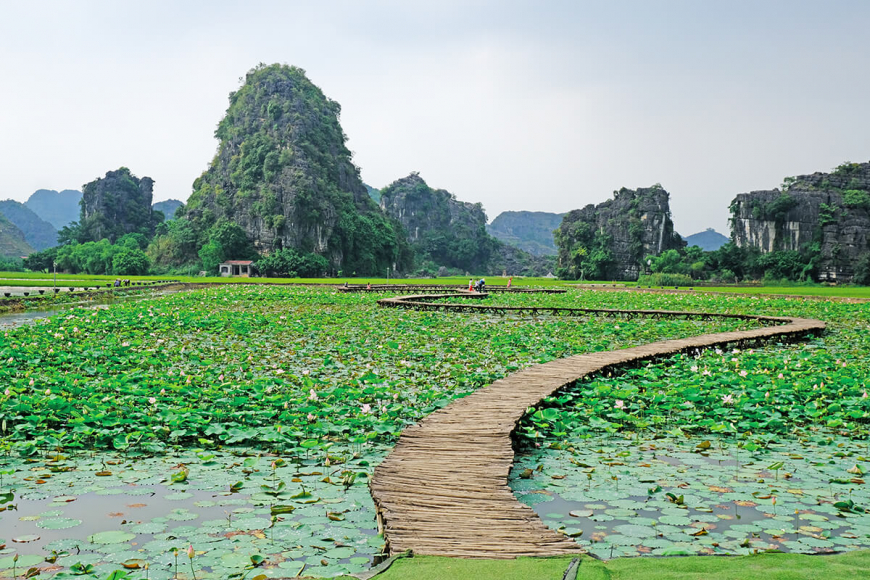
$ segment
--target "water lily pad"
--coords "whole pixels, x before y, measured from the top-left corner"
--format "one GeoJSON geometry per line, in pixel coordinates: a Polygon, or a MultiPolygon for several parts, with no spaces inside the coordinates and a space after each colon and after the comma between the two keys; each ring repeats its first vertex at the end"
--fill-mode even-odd
{"type": "Polygon", "coordinates": [[[71,528],[81,524],[82,520],[71,518],[47,518],[36,523],[37,527],[50,530],[57,530],[71,528]]]}
{"type": "Polygon", "coordinates": [[[111,544],[128,542],[136,537],[136,534],[120,531],[104,531],[92,535],[88,538],[91,543],[98,544],[111,544]]]}
{"type": "Polygon", "coordinates": [[[44,562],[43,556],[28,554],[23,555],[19,555],[17,563],[14,560],[14,556],[8,556],[0,559],[0,570],[11,569],[15,566],[17,566],[19,570],[25,571],[30,567],[37,566],[44,562]]]}
{"type": "Polygon", "coordinates": [[[12,538],[12,542],[21,543],[28,543],[39,540],[41,536],[34,534],[29,534],[27,535],[23,535],[12,538]]]}
{"type": "Polygon", "coordinates": [[[614,530],[620,534],[637,538],[643,538],[654,537],[656,534],[656,530],[651,527],[638,525],[627,524],[623,525],[614,526],[614,530]]]}

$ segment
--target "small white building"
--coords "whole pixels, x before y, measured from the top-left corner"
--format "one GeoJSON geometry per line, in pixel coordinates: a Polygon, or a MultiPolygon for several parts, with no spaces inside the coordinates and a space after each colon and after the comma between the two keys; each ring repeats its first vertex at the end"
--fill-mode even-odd
{"type": "Polygon", "coordinates": [[[231,260],[220,264],[219,271],[221,277],[250,277],[252,273],[252,267],[253,261],[247,260],[231,260]]]}

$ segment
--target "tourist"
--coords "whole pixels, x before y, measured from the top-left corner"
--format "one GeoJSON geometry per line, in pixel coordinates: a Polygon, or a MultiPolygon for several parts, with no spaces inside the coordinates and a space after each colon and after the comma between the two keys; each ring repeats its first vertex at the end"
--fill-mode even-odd
{"type": "Polygon", "coordinates": [[[512,276],[511,276],[508,281],[507,285],[507,289],[510,289],[512,285],[512,276]]]}

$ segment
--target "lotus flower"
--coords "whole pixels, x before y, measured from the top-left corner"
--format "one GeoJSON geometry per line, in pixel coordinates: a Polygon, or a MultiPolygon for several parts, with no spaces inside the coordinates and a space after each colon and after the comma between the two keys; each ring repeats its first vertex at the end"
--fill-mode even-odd
{"type": "Polygon", "coordinates": [[[723,404],[731,404],[735,401],[734,400],[731,394],[726,394],[728,395],[723,396],[722,400],[723,404]]]}
{"type": "Polygon", "coordinates": [[[623,400],[616,400],[614,407],[617,409],[622,410],[625,408],[625,405],[623,400]]]}

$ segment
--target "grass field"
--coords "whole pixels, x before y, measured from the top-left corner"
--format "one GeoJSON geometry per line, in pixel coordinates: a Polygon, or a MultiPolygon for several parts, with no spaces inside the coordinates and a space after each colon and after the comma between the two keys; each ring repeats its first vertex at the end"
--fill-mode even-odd
{"type": "MultiPolygon", "coordinates": [[[[453,284],[465,286],[470,277],[415,278],[237,278],[154,275],[150,276],[125,276],[132,280],[171,280],[188,283],[257,284],[342,284],[346,281],[350,284],[453,284]]],[[[870,287],[850,286],[799,285],[795,286],[719,286],[693,287],[692,292],[710,292],[855,298],[870,298],[870,287]]],[[[55,278],[51,274],[28,272],[0,272],[0,286],[38,286],[53,287],[55,278]]],[[[68,286],[75,281],[77,286],[103,284],[114,281],[118,276],[75,274],[59,274],[55,277],[59,286],[68,286]]],[[[563,287],[568,288],[581,283],[541,277],[513,277],[513,285],[519,287],[563,287]]],[[[489,285],[505,285],[509,281],[507,277],[494,276],[486,278],[489,285]]],[[[604,285],[615,284],[611,281],[584,281],[583,285],[597,284],[604,285]]],[[[629,287],[635,286],[633,282],[614,282],[629,287]]]]}
{"type": "MultiPolygon", "coordinates": [[[[827,556],[815,556],[772,553],[738,557],[702,557],[619,559],[603,562],[586,557],[582,558],[576,580],[818,580],[857,580],[867,578],[870,567],[870,551],[859,551],[827,556]]],[[[376,578],[384,580],[436,580],[459,579],[491,580],[561,580],[572,558],[521,558],[514,560],[464,560],[430,557],[398,559],[388,570],[376,578]]]]}

